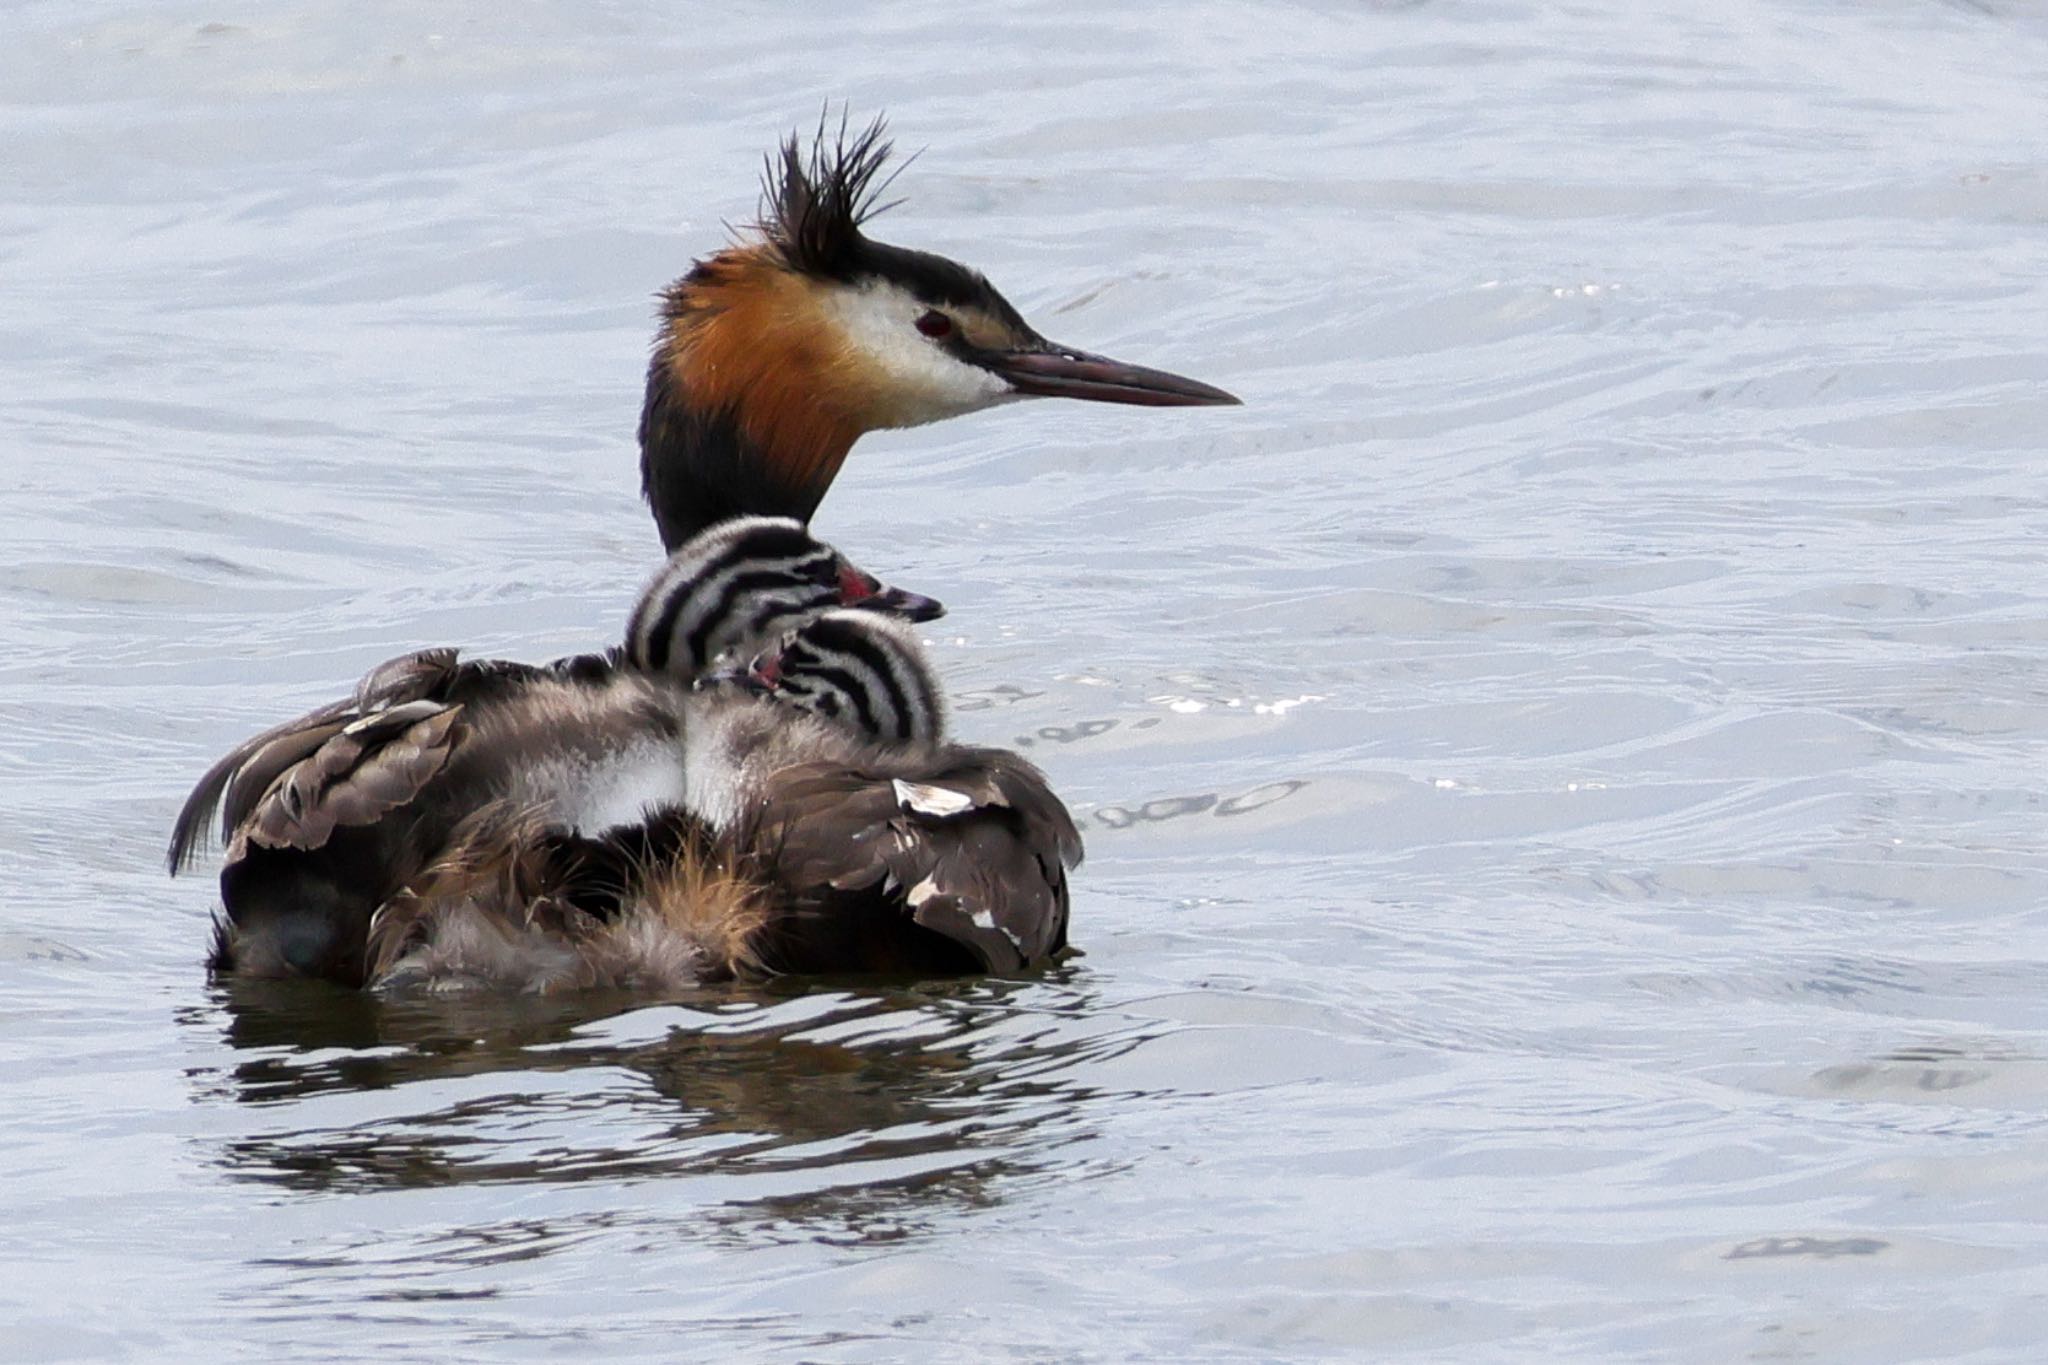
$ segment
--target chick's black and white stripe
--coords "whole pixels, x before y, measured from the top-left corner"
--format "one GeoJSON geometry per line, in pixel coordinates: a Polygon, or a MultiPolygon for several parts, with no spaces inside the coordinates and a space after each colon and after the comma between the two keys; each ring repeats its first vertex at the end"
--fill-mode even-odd
{"type": "Polygon", "coordinates": [[[822,614],[791,636],[781,651],[776,689],[792,704],[845,722],[865,737],[884,742],[936,742],[943,734],[945,719],[944,701],[915,634],[909,626],[857,612],[837,610],[822,614]]]}
{"type": "Polygon", "coordinates": [[[728,522],[696,538],[674,553],[643,589],[627,626],[625,645],[627,662],[640,669],[692,677],[729,649],[764,638],[840,601],[844,576],[851,571],[835,550],[812,537],[800,522],[789,518],[749,517],[728,522]]]}

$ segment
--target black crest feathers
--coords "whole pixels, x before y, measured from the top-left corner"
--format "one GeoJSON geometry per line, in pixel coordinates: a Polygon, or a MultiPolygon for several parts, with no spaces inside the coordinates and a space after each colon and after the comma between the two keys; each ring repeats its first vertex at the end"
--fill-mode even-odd
{"type": "Polygon", "coordinates": [[[759,228],[793,269],[809,275],[843,279],[852,274],[864,248],[861,225],[894,205],[876,203],[902,166],[883,174],[894,148],[880,116],[856,134],[851,132],[847,114],[843,112],[835,135],[825,115],[807,151],[795,132],[768,158],[764,178],[763,213],[759,228]]]}

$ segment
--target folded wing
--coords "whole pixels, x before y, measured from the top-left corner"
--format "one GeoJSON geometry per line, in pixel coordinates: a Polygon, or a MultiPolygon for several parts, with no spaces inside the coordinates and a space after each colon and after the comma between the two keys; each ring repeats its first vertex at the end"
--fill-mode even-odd
{"type": "Polygon", "coordinates": [[[805,917],[806,905],[844,904],[847,892],[869,891],[881,920],[871,930],[912,924],[966,951],[984,971],[1005,972],[1046,963],[1065,947],[1069,904],[1067,871],[1082,859],[1081,839],[1071,817],[1037,768],[1011,752],[951,747],[927,764],[913,768],[815,763],[796,764],[770,775],[756,823],[745,836],[793,902],[787,970],[805,970],[806,925],[830,916],[805,917]]]}

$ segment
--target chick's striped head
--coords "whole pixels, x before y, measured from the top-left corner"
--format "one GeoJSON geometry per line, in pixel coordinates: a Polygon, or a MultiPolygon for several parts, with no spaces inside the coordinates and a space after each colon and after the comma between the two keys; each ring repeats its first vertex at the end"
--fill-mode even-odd
{"type": "Polygon", "coordinates": [[[694,537],[675,551],[644,587],[627,624],[625,660],[636,668],[694,679],[722,655],[749,652],[826,611],[840,609],[856,616],[896,616],[915,621],[933,620],[945,610],[936,600],[887,586],[810,533],[800,521],[781,517],[747,517],[724,522],[694,537]]]}

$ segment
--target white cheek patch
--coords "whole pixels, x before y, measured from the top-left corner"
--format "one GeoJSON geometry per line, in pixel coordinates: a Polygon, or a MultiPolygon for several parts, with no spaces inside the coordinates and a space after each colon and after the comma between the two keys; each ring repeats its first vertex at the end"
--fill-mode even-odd
{"type": "Polygon", "coordinates": [[[869,279],[856,286],[834,286],[825,293],[824,313],[841,330],[850,349],[866,363],[878,384],[877,406],[887,426],[913,426],[961,415],[1020,397],[1008,383],[988,371],[956,359],[917,330],[916,322],[928,306],[900,287],[878,279],[869,279]]]}

